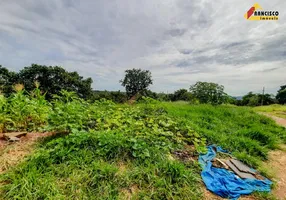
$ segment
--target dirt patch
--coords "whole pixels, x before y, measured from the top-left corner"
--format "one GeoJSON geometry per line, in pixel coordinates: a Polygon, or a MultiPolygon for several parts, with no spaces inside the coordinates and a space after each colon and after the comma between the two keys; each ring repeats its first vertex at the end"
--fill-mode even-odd
{"type": "MultiPolygon", "coordinates": [[[[275,181],[276,182],[276,186],[272,192],[274,196],[280,199],[286,199],[286,172],[285,174],[286,166],[286,145],[282,145],[280,150],[271,151],[269,154],[269,158],[268,162],[265,163],[265,167],[266,166],[272,170],[275,174],[274,182],[275,181]]],[[[271,118],[278,124],[286,128],[286,119],[281,118],[264,113],[259,113],[271,118]]]]}
{"type": "Polygon", "coordinates": [[[23,137],[21,137],[19,142],[9,142],[4,139],[3,134],[0,135],[0,174],[3,173],[11,167],[16,165],[22,161],[26,156],[32,153],[35,143],[40,139],[45,137],[54,135],[54,133],[27,133],[27,135],[23,137]]]}
{"type": "Polygon", "coordinates": [[[117,174],[120,175],[124,174],[127,170],[127,165],[123,162],[120,161],[117,165],[118,166],[118,170],[117,174]]]}
{"type": "Polygon", "coordinates": [[[286,119],[271,115],[267,113],[263,113],[261,112],[259,113],[273,119],[276,123],[286,128],[286,119]]]}
{"type": "Polygon", "coordinates": [[[197,160],[198,160],[198,155],[195,154],[195,147],[191,145],[186,145],[184,148],[184,150],[177,150],[173,152],[171,156],[174,158],[176,158],[180,160],[180,161],[187,162],[191,162],[189,161],[193,162],[197,160]]]}
{"type": "Polygon", "coordinates": [[[279,150],[271,151],[269,155],[269,161],[266,163],[267,167],[272,169],[275,174],[275,176],[274,181],[276,182],[276,186],[272,191],[272,192],[274,195],[276,197],[280,199],[286,199],[286,175],[285,171],[286,167],[286,154],[285,149],[286,151],[286,145],[283,145],[282,148],[284,150],[279,150]]]}
{"type": "Polygon", "coordinates": [[[131,200],[134,196],[135,195],[138,193],[139,189],[138,185],[134,184],[136,185],[133,185],[129,188],[122,189],[120,192],[119,199],[122,200],[131,200]]]}

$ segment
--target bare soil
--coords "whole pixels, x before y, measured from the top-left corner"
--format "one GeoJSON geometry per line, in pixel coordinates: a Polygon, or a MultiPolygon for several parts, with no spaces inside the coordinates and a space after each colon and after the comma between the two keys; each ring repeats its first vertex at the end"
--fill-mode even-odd
{"type": "MultiPolygon", "coordinates": [[[[286,166],[286,145],[282,145],[280,149],[280,150],[271,151],[269,155],[269,160],[266,164],[267,166],[273,170],[275,174],[275,178],[274,181],[276,182],[276,186],[272,192],[276,198],[277,197],[279,199],[286,200],[286,172],[285,174],[286,166]]],[[[260,113],[271,118],[279,125],[280,125],[286,128],[286,119],[264,113],[260,113]]]]}
{"type": "Polygon", "coordinates": [[[27,155],[31,154],[34,148],[33,148],[36,143],[36,142],[45,137],[51,136],[55,134],[53,133],[27,133],[27,135],[20,138],[20,141],[16,142],[9,142],[4,139],[3,134],[0,134],[0,174],[3,173],[11,167],[12,167],[20,163],[27,155]]]}
{"type": "Polygon", "coordinates": [[[267,113],[263,113],[261,112],[259,113],[273,119],[275,121],[276,121],[277,124],[282,126],[286,128],[286,119],[271,115],[267,113]]]}
{"type": "Polygon", "coordinates": [[[275,175],[274,181],[276,182],[276,186],[273,190],[272,192],[276,198],[277,197],[278,199],[285,200],[286,198],[286,172],[285,174],[286,166],[286,145],[282,145],[280,150],[271,151],[269,155],[269,160],[267,163],[268,168],[271,168],[273,171],[275,175]]]}

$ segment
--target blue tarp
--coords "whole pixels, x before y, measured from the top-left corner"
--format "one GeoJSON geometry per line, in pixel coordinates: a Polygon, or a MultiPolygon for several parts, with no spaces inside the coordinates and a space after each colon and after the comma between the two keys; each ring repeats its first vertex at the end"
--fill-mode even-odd
{"type": "Polygon", "coordinates": [[[201,173],[201,176],[207,188],[207,189],[220,196],[224,198],[237,199],[242,195],[246,195],[251,193],[255,191],[261,191],[270,192],[272,182],[265,178],[264,180],[252,179],[242,179],[237,176],[231,171],[224,169],[220,168],[212,167],[212,160],[216,157],[216,153],[214,149],[215,148],[217,152],[222,152],[226,153],[227,151],[223,150],[221,147],[212,145],[208,147],[208,153],[199,156],[199,162],[202,166],[203,169],[201,173]]]}

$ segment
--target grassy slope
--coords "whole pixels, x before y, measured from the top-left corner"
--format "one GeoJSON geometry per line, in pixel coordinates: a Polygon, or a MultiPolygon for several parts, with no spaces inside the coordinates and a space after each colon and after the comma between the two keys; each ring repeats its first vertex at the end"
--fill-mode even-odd
{"type": "MultiPolygon", "coordinates": [[[[125,106],[121,108],[115,107],[107,108],[103,106],[96,106],[91,109],[96,113],[96,117],[105,120],[97,120],[97,130],[87,131],[74,131],[70,135],[49,140],[42,144],[36,153],[30,159],[0,178],[7,183],[2,189],[2,198],[12,199],[126,199],[130,197],[137,199],[202,199],[202,194],[200,186],[199,168],[196,163],[184,162],[170,158],[169,152],[182,147],[180,144],[185,144],[184,140],[189,141],[188,136],[200,138],[197,134],[205,136],[209,144],[215,143],[235,153],[238,157],[255,166],[259,165],[260,161],[266,159],[268,150],[276,148],[280,141],[285,141],[285,129],[276,126],[274,122],[263,116],[258,115],[248,108],[221,106],[197,105],[193,106],[183,103],[161,103],[154,105],[155,109],[141,104],[140,108],[125,106]],[[187,131],[183,129],[188,125],[197,132],[187,131]],[[162,114],[160,107],[164,107],[168,114],[162,114]],[[182,134],[177,134],[178,129],[182,134]]],[[[75,103],[70,110],[64,103],[57,107],[65,106],[65,112],[73,111],[66,115],[74,121],[86,120],[90,113],[73,114],[75,107],[80,111],[79,103],[75,103]]],[[[58,122],[57,127],[62,124],[55,118],[51,122],[58,122]]],[[[91,108],[84,107],[85,111],[91,108]]]]}
{"type": "Polygon", "coordinates": [[[286,134],[285,129],[276,125],[275,122],[264,116],[256,114],[251,108],[243,107],[230,106],[192,105],[192,106],[185,103],[165,103],[163,104],[169,115],[181,118],[188,120],[194,130],[206,137],[209,144],[217,144],[234,153],[236,156],[254,167],[258,166],[260,161],[267,159],[267,152],[271,149],[277,148],[278,144],[286,141],[286,134]]]}
{"type": "Polygon", "coordinates": [[[279,117],[284,118],[286,119],[286,105],[282,105],[274,104],[275,105],[263,106],[255,107],[254,110],[258,112],[265,112],[272,115],[279,117]]]}
{"type": "Polygon", "coordinates": [[[49,122],[52,129],[60,129],[73,128],[72,133],[68,136],[51,139],[43,143],[35,154],[31,156],[28,160],[0,178],[5,182],[0,196],[4,199],[127,199],[131,196],[135,199],[190,199],[201,199],[202,192],[200,187],[199,168],[197,163],[174,160],[169,151],[178,150],[196,138],[201,141],[200,135],[186,127],[183,122],[173,120],[160,110],[149,106],[143,108],[123,106],[116,106],[107,102],[91,105],[74,102],[64,103],[59,101],[55,105],[55,113],[51,114],[49,122]],[[89,131],[82,131],[74,130],[88,126],[89,131]]]}

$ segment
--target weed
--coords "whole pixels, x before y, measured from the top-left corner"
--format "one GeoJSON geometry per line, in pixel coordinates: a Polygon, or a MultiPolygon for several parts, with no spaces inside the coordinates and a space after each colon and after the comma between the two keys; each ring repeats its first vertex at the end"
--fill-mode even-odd
{"type": "MultiPolygon", "coordinates": [[[[5,174],[1,175],[0,197],[4,199],[118,199],[122,198],[141,199],[202,199],[201,183],[199,175],[200,167],[196,161],[184,161],[170,156],[172,152],[182,152],[186,146],[192,147],[190,155],[196,156],[204,152],[207,144],[217,144],[234,153],[237,158],[250,165],[256,167],[261,166],[261,161],[267,159],[268,150],[277,148],[281,142],[286,142],[286,133],[284,129],[265,117],[257,114],[250,108],[230,106],[192,105],[184,103],[170,103],[154,101],[143,97],[140,103],[131,106],[125,105],[117,105],[110,101],[102,100],[91,103],[78,98],[74,93],[63,91],[49,103],[45,101],[44,96],[37,88],[28,95],[23,88],[8,98],[0,97],[0,122],[2,131],[13,130],[34,130],[38,129],[69,133],[64,136],[60,136],[44,141],[33,154],[24,162],[5,174]],[[123,171],[120,166],[125,166],[123,171]]],[[[273,198],[264,194],[255,194],[260,198],[273,198]]]]}

